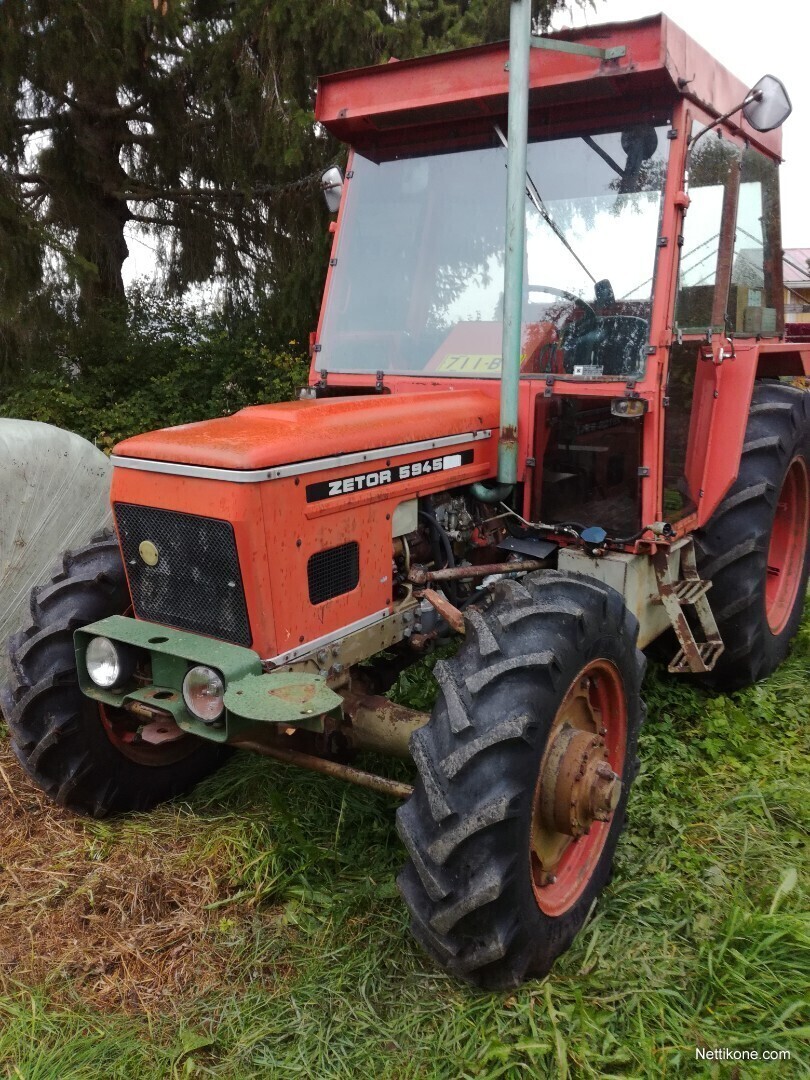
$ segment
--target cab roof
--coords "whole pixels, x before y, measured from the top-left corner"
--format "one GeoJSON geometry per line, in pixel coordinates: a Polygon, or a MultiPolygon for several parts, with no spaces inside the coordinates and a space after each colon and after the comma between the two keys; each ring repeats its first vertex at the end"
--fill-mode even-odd
{"type": "MultiPolygon", "coordinates": [[[[530,67],[530,111],[533,126],[547,116],[565,122],[567,116],[582,117],[583,105],[596,122],[623,118],[634,106],[665,112],[680,95],[700,105],[716,118],[742,101],[749,89],[664,14],[629,22],[617,22],[555,32],[548,37],[602,48],[625,46],[626,54],[614,61],[532,48],[530,67]]],[[[474,137],[476,132],[491,131],[493,119],[506,115],[508,91],[507,41],[333,74],[319,78],[315,118],[336,137],[359,148],[407,146],[444,138],[450,124],[456,133],[474,137]]],[[[737,115],[733,119],[750,141],[776,158],[781,156],[781,130],[759,134],[737,115]]]]}

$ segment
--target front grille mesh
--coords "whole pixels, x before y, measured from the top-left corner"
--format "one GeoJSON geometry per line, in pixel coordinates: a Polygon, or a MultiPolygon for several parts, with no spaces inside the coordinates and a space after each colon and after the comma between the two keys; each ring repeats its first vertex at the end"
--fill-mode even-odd
{"type": "Polygon", "coordinates": [[[314,605],[352,591],[359,583],[359,546],[355,541],[338,546],[318,552],[309,558],[307,567],[310,602],[314,605]]]}
{"type": "Polygon", "coordinates": [[[251,635],[233,528],[229,522],[143,506],[119,503],[114,507],[135,613],[140,618],[245,646],[251,645],[251,635]],[[149,541],[157,548],[158,560],[154,566],[147,565],[138,550],[143,541],[149,541]]]}

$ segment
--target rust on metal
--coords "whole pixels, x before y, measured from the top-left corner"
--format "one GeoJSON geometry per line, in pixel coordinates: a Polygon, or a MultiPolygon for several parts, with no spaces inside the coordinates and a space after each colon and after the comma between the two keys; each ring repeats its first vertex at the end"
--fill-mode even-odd
{"type": "Polygon", "coordinates": [[[285,685],[268,689],[267,693],[288,703],[296,705],[306,705],[315,695],[316,689],[314,684],[296,684],[292,685],[285,685]]]}
{"type": "Polygon", "coordinates": [[[434,582],[451,581],[484,577],[496,574],[526,572],[537,569],[541,569],[543,564],[536,559],[524,559],[481,565],[465,565],[435,570],[429,570],[423,566],[413,566],[409,574],[409,580],[416,585],[423,585],[434,582]]]}
{"type": "Polygon", "coordinates": [[[138,700],[128,700],[123,703],[123,709],[128,712],[138,717],[146,720],[150,722],[161,721],[169,721],[174,722],[170,713],[166,710],[158,708],[138,700]]]}
{"type": "Polygon", "coordinates": [[[697,569],[693,542],[691,536],[681,550],[680,577],[677,581],[668,581],[668,562],[665,551],[659,551],[652,558],[659,595],[652,598],[653,602],[663,604],[680,644],[680,649],[667,668],[672,673],[702,673],[712,670],[725,648],[715,618],[706,596],[712,584],[709,580],[701,579],[697,569]],[[703,635],[703,641],[697,640],[684,611],[684,605],[693,607],[703,635]]]}
{"type": "Polygon", "coordinates": [[[183,738],[186,734],[167,713],[164,716],[142,727],[139,733],[142,741],[151,745],[161,745],[165,743],[173,742],[183,738]]]}
{"type": "Polygon", "coordinates": [[[402,799],[409,798],[413,791],[412,786],[367,772],[338,762],[332,761],[293,749],[249,739],[239,739],[229,744],[238,748],[245,749],[334,778],[341,779],[361,787],[402,799]]]}
{"type": "Polygon", "coordinates": [[[514,447],[514,451],[517,452],[518,438],[518,433],[517,428],[513,425],[504,425],[500,430],[499,443],[506,446],[514,447]]]}
{"type": "Polygon", "coordinates": [[[530,862],[535,899],[543,912],[557,917],[579,899],[600,857],[609,832],[611,817],[621,798],[627,734],[627,715],[624,685],[618,669],[607,659],[596,659],[587,664],[570,685],[556,713],[547,736],[533,800],[530,862]]]}
{"type": "Polygon", "coordinates": [[[441,593],[429,588],[424,588],[422,595],[432,605],[437,612],[456,633],[464,633],[464,617],[460,610],[456,607],[441,593]]]}
{"type": "Polygon", "coordinates": [[[607,821],[618,803],[621,792],[621,780],[606,761],[608,756],[601,733],[601,718],[590,700],[591,679],[586,678],[570,692],[562,718],[548,747],[541,772],[539,814],[542,824],[548,831],[575,838],[586,834],[595,820],[607,821]]]}
{"type": "Polygon", "coordinates": [[[344,702],[344,715],[351,723],[342,727],[341,732],[353,747],[381,752],[404,758],[409,758],[409,743],[412,733],[428,721],[430,715],[395,703],[382,696],[348,691],[344,691],[342,695],[344,702]]]}
{"type": "Polygon", "coordinates": [[[598,735],[566,726],[556,737],[542,775],[541,786],[541,815],[546,826],[568,836],[578,837],[587,833],[594,820],[607,821],[618,802],[621,792],[621,781],[606,762],[605,743],[598,735]]]}

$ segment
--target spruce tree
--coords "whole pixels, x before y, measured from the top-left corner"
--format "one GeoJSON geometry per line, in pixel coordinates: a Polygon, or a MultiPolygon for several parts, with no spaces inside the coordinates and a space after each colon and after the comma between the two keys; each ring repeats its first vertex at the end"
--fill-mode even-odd
{"type": "MultiPolygon", "coordinates": [[[[269,297],[278,334],[294,334],[311,315],[320,289],[327,223],[317,190],[319,174],[341,151],[313,122],[314,87],[317,74],[506,36],[510,0],[171,0],[4,0],[0,8],[0,330],[5,327],[7,345],[22,304],[49,298],[51,288],[65,280],[76,285],[84,314],[124,297],[122,268],[128,253],[126,230],[131,223],[150,233],[158,247],[168,284],[177,291],[220,275],[236,293],[258,289],[269,297]]],[[[559,0],[542,0],[539,14],[544,17],[561,5],[559,0]]]]}

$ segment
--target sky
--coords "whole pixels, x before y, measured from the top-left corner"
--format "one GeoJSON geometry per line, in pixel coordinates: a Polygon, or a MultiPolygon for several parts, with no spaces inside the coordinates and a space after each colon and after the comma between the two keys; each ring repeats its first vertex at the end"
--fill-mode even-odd
{"type": "Polygon", "coordinates": [[[627,21],[663,12],[735,75],[750,86],[766,73],[782,79],[793,105],[793,112],[783,127],[783,164],[780,170],[782,206],[782,238],[784,247],[810,247],[810,141],[807,136],[810,114],[810,8],[806,0],[769,0],[764,5],[726,0],[672,0],[666,7],[658,0],[595,0],[595,9],[584,12],[574,5],[552,19],[551,30],[616,21],[627,21]]]}
{"type": "MultiPolygon", "coordinates": [[[[784,247],[810,247],[810,140],[807,135],[810,118],[810,7],[807,0],[769,0],[768,4],[734,3],[729,0],[672,0],[664,12],[738,77],[751,86],[764,74],[772,74],[783,80],[793,105],[793,112],[783,127],[783,154],[785,161],[781,168],[782,238],[784,247]]],[[[662,11],[662,0],[596,0],[594,9],[585,11],[574,5],[554,16],[551,29],[641,18],[662,11]]],[[[154,271],[154,241],[131,228],[127,230],[131,255],[123,267],[126,282],[140,275],[151,276],[154,271]]]]}

